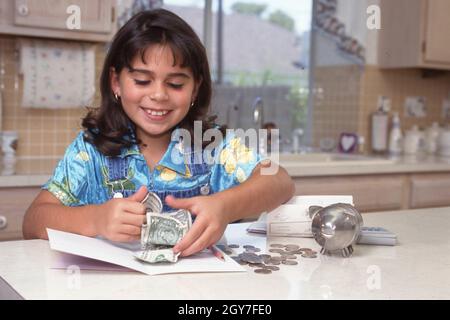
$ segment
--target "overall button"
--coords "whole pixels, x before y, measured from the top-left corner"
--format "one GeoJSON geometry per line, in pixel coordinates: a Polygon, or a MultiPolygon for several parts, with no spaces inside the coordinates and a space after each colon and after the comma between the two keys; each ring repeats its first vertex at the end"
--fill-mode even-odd
{"type": "Polygon", "coordinates": [[[203,195],[208,195],[210,191],[210,186],[207,184],[203,186],[200,189],[200,193],[203,195]]]}

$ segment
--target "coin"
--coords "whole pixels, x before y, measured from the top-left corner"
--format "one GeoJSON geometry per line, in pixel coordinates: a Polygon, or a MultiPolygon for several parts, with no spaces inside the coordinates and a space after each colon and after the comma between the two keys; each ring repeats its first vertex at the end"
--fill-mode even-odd
{"type": "Polygon", "coordinates": [[[270,260],[265,264],[276,265],[280,265],[281,261],[275,260],[270,260]]]}
{"type": "Polygon", "coordinates": [[[271,255],[267,254],[261,254],[258,256],[264,259],[269,258],[271,258],[271,255]]]}
{"type": "Polygon", "coordinates": [[[227,246],[230,248],[239,248],[239,245],[237,244],[231,244],[227,246]]]}
{"type": "Polygon", "coordinates": [[[248,265],[251,267],[255,267],[260,268],[266,266],[262,263],[249,263],[248,265]]]}
{"type": "Polygon", "coordinates": [[[285,250],[290,251],[294,251],[299,249],[300,247],[300,246],[293,244],[289,244],[285,246],[285,250]]]}
{"type": "Polygon", "coordinates": [[[284,248],[285,246],[286,245],[275,243],[274,244],[270,244],[270,247],[275,248],[284,248]]]}
{"type": "Polygon", "coordinates": [[[276,253],[281,253],[286,252],[284,250],[280,249],[269,249],[269,252],[276,253]]]}
{"type": "Polygon", "coordinates": [[[283,261],[282,260],[282,264],[289,265],[297,265],[298,263],[297,261],[287,260],[283,261]]]}
{"type": "Polygon", "coordinates": [[[255,248],[253,245],[244,245],[243,247],[244,249],[255,248]]]}
{"type": "Polygon", "coordinates": [[[263,267],[266,269],[270,269],[268,270],[276,271],[280,270],[280,268],[276,266],[267,265],[263,267]]]}
{"type": "Polygon", "coordinates": [[[297,259],[297,256],[293,255],[285,255],[283,256],[287,259],[297,259]]]}
{"type": "Polygon", "coordinates": [[[317,258],[317,255],[315,254],[302,254],[301,256],[305,258],[317,258]]]}
{"type": "Polygon", "coordinates": [[[254,272],[260,274],[271,274],[272,272],[271,270],[263,268],[259,269],[255,269],[254,272]]]}

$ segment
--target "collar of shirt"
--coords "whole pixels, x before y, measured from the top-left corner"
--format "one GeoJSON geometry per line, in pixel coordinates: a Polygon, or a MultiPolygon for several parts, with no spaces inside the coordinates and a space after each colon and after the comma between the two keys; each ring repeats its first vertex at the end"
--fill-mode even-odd
{"type": "MultiPolygon", "coordinates": [[[[185,152],[185,150],[190,150],[179,139],[180,136],[178,127],[172,133],[171,140],[167,149],[160,161],[158,162],[157,166],[161,166],[175,171],[180,174],[185,175],[189,173],[187,167],[187,156],[190,154],[185,152]]],[[[135,157],[140,160],[145,161],[143,154],[141,153],[137,144],[133,144],[130,148],[122,148],[121,153],[119,157],[123,158],[129,156],[135,157]]]]}

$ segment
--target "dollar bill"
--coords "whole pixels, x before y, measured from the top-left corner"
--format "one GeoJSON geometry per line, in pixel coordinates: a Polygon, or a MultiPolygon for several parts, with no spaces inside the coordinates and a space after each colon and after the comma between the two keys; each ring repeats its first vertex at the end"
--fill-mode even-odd
{"type": "Polygon", "coordinates": [[[166,262],[173,263],[177,262],[180,253],[173,253],[172,246],[154,245],[149,245],[145,250],[139,251],[134,253],[134,256],[138,259],[150,263],[155,263],[166,262]]]}
{"type": "Polygon", "coordinates": [[[141,229],[141,251],[135,253],[135,257],[143,261],[151,263],[166,262],[176,262],[179,254],[173,253],[173,246],[181,240],[190,229],[192,225],[192,218],[189,211],[181,209],[174,212],[162,212],[162,203],[158,196],[154,193],[150,192],[142,202],[146,205],[147,209],[146,214],[146,220],[141,229]]]}
{"type": "Polygon", "coordinates": [[[151,212],[147,213],[147,223],[144,229],[145,234],[144,239],[145,243],[164,245],[169,245],[173,246],[181,240],[191,227],[192,221],[190,213],[185,210],[180,210],[173,213],[164,213],[160,214],[151,212]]]}

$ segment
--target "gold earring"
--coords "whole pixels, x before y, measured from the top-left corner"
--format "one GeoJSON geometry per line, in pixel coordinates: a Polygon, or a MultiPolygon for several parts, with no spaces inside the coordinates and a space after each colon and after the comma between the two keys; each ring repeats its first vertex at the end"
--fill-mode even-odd
{"type": "Polygon", "coordinates": [[[117,101],[119,101],[119,97],[120,98],[116,92],[114,95],[114,96],[117,101]]]}

